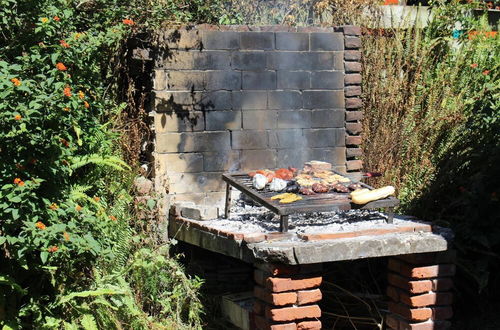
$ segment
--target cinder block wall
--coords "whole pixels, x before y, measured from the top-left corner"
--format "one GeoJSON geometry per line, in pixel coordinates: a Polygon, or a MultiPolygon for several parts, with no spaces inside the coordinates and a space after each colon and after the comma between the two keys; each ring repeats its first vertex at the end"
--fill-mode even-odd
{"type": "Polygon", "coordinates": [[[166,189],[174,200],[187,200],[210,205],[222,204],[224,187],[220,177],[224,171],[245,171],[256,169],[293,166],[301,167],[305,161],[313,159],[331,162],[339,172],[355,172],[360,170],[362,165],[356,158],[360,156],[361,130],[361,76],[360,29],[355,27],[322,28],[314,27],[295,28],[279,26],[263,27],[202,25],[194,27],[163,31],[154,62],[154,99],[152,111],[156,136],[154,157],[156,184],[166,189]]]}

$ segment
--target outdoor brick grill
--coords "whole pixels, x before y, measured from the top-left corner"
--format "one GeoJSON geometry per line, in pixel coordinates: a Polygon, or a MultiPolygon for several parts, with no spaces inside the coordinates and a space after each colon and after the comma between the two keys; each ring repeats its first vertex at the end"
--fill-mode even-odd
{"type": "MultiPolygon", "coordinates": [[[[155,142],[154,153],[156,190],[167,195],[169,236],[190,244],[254,264],[254,301],[250,327],[257,329],[320,329],[322,265],[328,262],[390,256],[387,295],[390,300],[387,324],[391,329],[432,329],[436,325],[446,327],[451,316],[451,277],[454,271],[453,260],[446,252],[452,233],[408,217],[379,217],[374,221],[369,213],[346,213],[349,219],[337,227],[335,214],[297,216],[288,224],[288,216],[303,212],[347,210],[353,207],[345,198],[331,197],[328,203],[318,197],[280,208],[259,200],[263,196],[252,196],[282,218],[278,219],[264,212],[254,217],[244,213],[255,209],[232,205],[241,213],[224,220],[222,216],[225,202],[231,200],[225,182],[251,195],[245,175],[250,170],[293,166],[301,168],[305,161],[314,159],[331,163],[336,171],[357,180],[361,178],[362,107],[361,94],[361,31],[358,27],[346,26],[333,28],[269,26],[265,27],[200,25],[195,27],[163,31],[159,48],[151,51],[154,68],[154,94],[151,113],[154,119],[155,142]],[[266,219],[264,224],[250,223],[250,219],[266,219]],[[353,219],[363,214],[367,219],[353,219]],[[290,229],[288,234],[278,233],[290,229]]],[[[395,207],[397,199],[389,198],[361,208],[395,207]]]]}

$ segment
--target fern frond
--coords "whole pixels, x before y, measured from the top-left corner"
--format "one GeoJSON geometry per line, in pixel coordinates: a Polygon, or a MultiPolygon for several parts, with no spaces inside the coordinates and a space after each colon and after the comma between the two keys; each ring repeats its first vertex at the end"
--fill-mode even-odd
{"type": "Polygon", "coordinates": [[[130,170],[130,168],[124,161],[119,158],[115,156],[102,156],[97,154],[88,155],[79,157],[72,157],[71,162],[70,169],[73,171],[84,166],[92,164],[98,166],[110,167],[120,171],[130,170]]]}

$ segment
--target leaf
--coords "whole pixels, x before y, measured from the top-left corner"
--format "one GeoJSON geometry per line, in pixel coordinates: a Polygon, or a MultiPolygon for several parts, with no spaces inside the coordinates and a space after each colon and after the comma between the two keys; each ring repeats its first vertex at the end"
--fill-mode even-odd
{"type": "Polygon", "coordinates": [[[97,290],[91,290],[79,292],[75,292],[62,297],[58,303],[59,304],[63,304],[74,299],[79,297],[80,298],[91,297],[107,295],[123,295],[127,293],[125,291],[121,291],[109,289],[99,289],[97,290]]]}
{"type": "Polygon", "coordinates": [[[79,329],[78,325],[74,324],[75,323],[70,323],[64,322],[64,329],[67,330],[77,330],[79,329]]]}
{"type": "Polygon", "coordinates": [[[24,289],[13,280],[12,277],[11,277],[7,275],[0,275],[0,285],[5,285],[9,286],[16,291],[24,295],[25,294],[28,292],[24,289]]]}
{"type": "Polygon", "coordinates": [[[44,251],[43,251],[41,252],[40,253],[40,258],[43,264],[45,264],[47,260],[48,256],[48,252],[44,251]]]}
{"type": "Polygon", "coordinates": [[[59,53],[53,53],[51,56],[51,60],[53,65],[55,65],[57,61],[58,56],[59,58],[59,53]]]}
{"type": "Polygon", "coordinates": [[[99,330],[95,321],[95,319],[92,315],[88,314],[85,314],[82,318],[81,323],[82,327],[86,330],[99,330]]]}
{"type": "Polygon", "coordinates": [[[156,204],[156,201],[154,199],[151,199],[147,200],[147,207],[151,210],[153,210],[156,204]]]}

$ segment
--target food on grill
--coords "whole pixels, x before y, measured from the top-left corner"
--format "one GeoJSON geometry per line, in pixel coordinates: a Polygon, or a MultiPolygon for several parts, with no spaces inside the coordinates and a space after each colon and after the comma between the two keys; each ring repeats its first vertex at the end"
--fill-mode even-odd
{"type": "Polygon", "coordinates": [[[280,199],[280,203],[285,204],[291,203],[300,200],[302,200],[302,197],[298,195],[294,194],[291,194],[291,195],[285,198],[280,199]]]}
{"type": "Polygon", "coordinates": [[[296,182],[301,186],[307,187],[311,187],[313,184],[318,183],[318,181],[313,179],[313,177],[309,175],[305,174],[299,174],[296,178],[296,182]]]}
{"type": "Polygon", "coordinates": [[[299,189],[299,193],[303,195],[313,195],[317,194],[311,189],[306,187],[302,187],[299,189]]]}
{"type": "Polygon", "coordinates": [[[299,192],[300,186],[297,184],[295,183],[286,187],[285,191],[291,193],[295,193],[299,192]]]}
{"type": "Polygon", "coordinates": [[[328,171],[332,169],[332,164],[327,162],[313,160],[313,161],[306,162],[304,165],[304,172],[311,172],[322,171],[327,170],[328,171]]]}
{"type": "Polygon", "coordinates": [[[353,183],[349,185],[348,188],[353,191],[360,189],[362,189],[362,185],[359,183],[353,183]]]}
{"type": "Polygon", "coordinates": [[[352,192],[351,194],[351,198],[353,203],[358,204],[365,204],[369,202],[385,198],[395,193],[395,188],[392,186],[385,186],[385,187],[372,190],[371,191],[354,193],[354,196],[352,192]]]}
{"type": "Polygon", "coordinates": [[[337,192],[343,193],[347,193],[351,191],[345,186],[341,184],[335,184],[331,186],[333,190],[334,189],[337,192]]]}
{"type": "Polygon", "coordinates": [[[275,171],[275,177],[285,180],[290,180],[293,178],[294,174],[291,170],[283,168],[282,168],[275,171]]]}
{"type": "Polygon", "coordinates": [[[266,185],[268,181],[268,178],[265,176],[261,174],[255,174],[255,175],[252,180],[252,186],[258,190],[263,190],[266,185]]]}
{"type": "Polygon", "coordinates": [[[276,195],[272,197],[271,196],[271,200],[281,199],[293,196],[296,194],[288,193],[283,193],[281,194],[276,195]]]}
{"type": "Polygon", "coordinates": [[[370,190],[365,188],[363,189],[358,189],[350,193],[350,195],[351,197],[357,194],[364,193],[370,191],[370,190]]]}
{"type": "Polygon", "coordinates": [[[253,178],[257,173],[254,171],[250,172],[249,171],[248,176],[249,176],[253,178]]]}
{"type": "Polygon", "coordinates": [[[286,181],[279,178],[274,178],[271,183],[270,182],[269,189],[272,191],[281,191],[287,186],[287,182],[286,181]]]}
{"type": "Polygon", "coordinates": [[[328,185],[323,184],[319,183],[316,183],[312,185],[312,190],[316,193],[327,193],[330,189],[328,185]]]}

